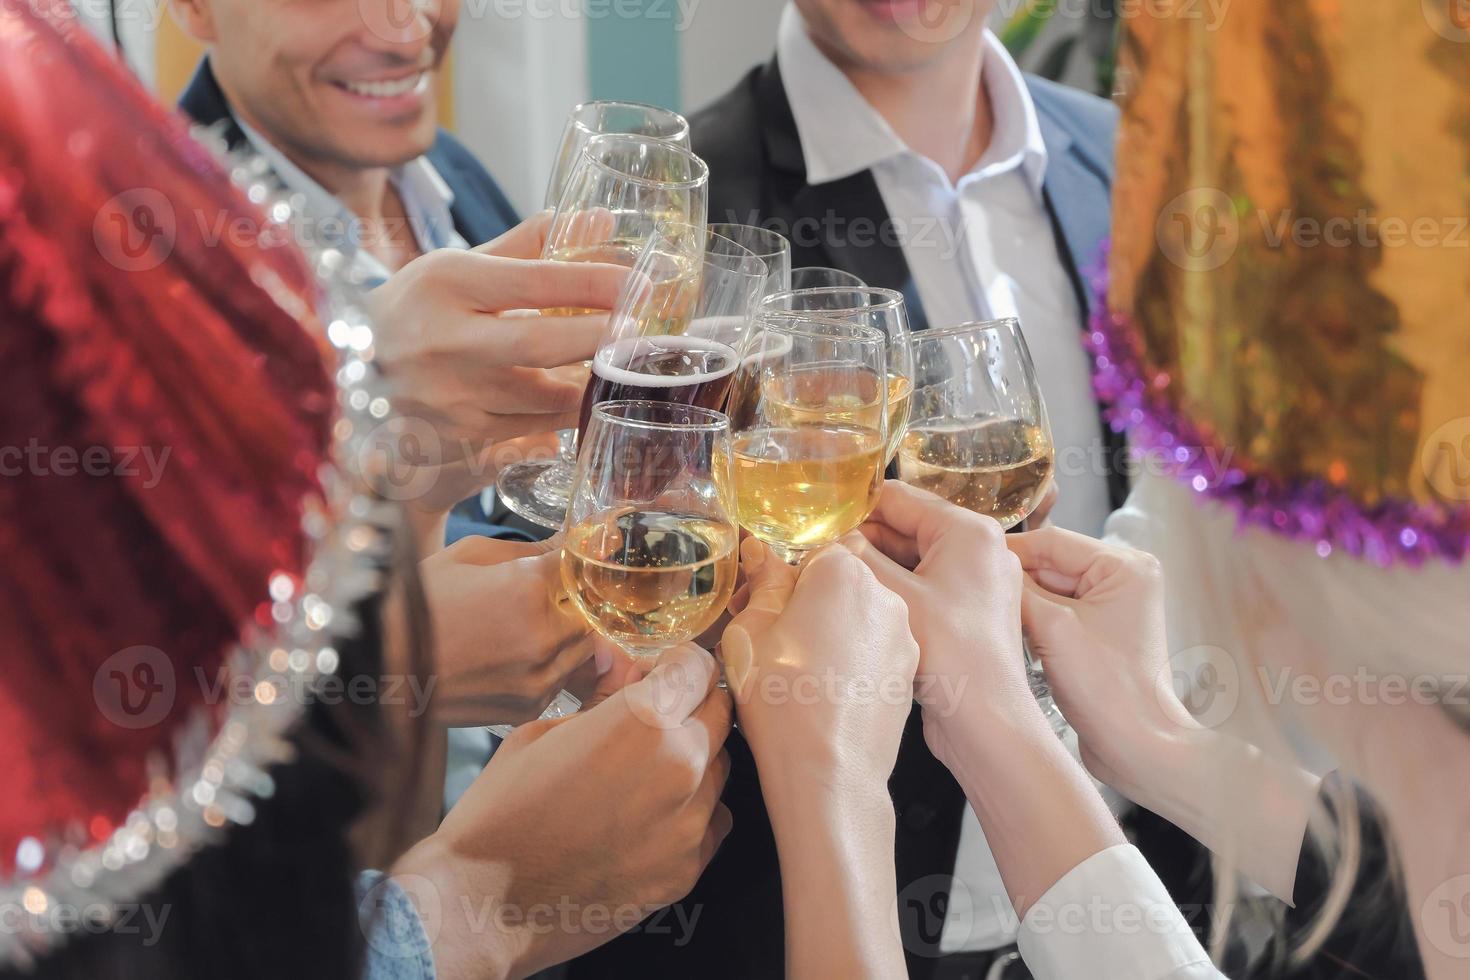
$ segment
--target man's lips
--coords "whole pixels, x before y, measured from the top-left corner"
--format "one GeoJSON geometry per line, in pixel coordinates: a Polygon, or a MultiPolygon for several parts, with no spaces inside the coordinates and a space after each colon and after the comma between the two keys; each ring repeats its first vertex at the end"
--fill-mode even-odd
{"type": "Polygon", "coordinates": [[[872,16],[891,21],[909,21],[917,18],[926,10],[928,0],[859,0],[872,16]]]}

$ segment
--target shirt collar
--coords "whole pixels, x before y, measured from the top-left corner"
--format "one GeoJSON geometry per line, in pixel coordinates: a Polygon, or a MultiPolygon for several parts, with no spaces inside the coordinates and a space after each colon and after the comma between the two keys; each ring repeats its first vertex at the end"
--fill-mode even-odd
{"type": "MultiPolygon", "coordinates": [[[[266,138],[237,116],[236,121],[254,150],[265,159],[287,190],[303,198],[303,214],[322,244],[342,249],[362,271],[369,284],[380,283],[389,277],[388,270],[371,254],[360,248],[361,222],[339,199],[303,170],[266,138]]],[[[453,191],[425,155],[392,169],[390,179],[399,192],[411,227],[420,248],[425,251],[443,247],[464,247],[463,239],[455,232],[451,210],[454,200],[453,191]]]]}
{"type": "MultiPolygon", "coordinates": [[[[817,185],[837,180],[897,157],[917,156],[811,39],[799,11],[789,2],[782,14],[777,43],[777,61],[798,132],[809,184],[817,185]]],[[[986,51],[981,83],[989,96],[994,120],[990,146],[963,180],[996,174],[1019,167],[1039,197],[1048,159],[1034,104],[1019,67],[994,33],[987,28],[983,34],[986,51]]]]}

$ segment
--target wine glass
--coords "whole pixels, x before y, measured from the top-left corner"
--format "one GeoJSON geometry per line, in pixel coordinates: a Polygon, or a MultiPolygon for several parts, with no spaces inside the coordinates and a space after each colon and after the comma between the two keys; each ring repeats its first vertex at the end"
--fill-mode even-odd
{"type": "Polygon", "coordinates": [[[683,116],[671,110],[635,102],[609,101],[594,101],[577,105],[570,112],[552,168],[545,197],[545,208],[554,210],[559,204],[569,176],[588,141],[596,135],[621,133],[665,140],[689,149],[689,123],[683,116]]]}
{"type": "MultiPolygon", "coordinates": [[[[1053,478],[1055,452],[1045,404],[1018,319],[1008,318],[923,331],[913,336],[915,375],[908,430],[898,449],[899,478],[973,511],[990,516],[1008,529],[1022,524],[1043,500],[1053,478]]],[[[1027,650],[1028,679],[1050,721],[1059,731],[1065,726],[1038,664],[1027,650]]]]}
{"type": "Polygon", "coordinates": [[[797,290],[830,287],[839,287],[860,288],[867,285],[861,278],[853,274],[836,268],[810,266],[792,269],[790,289],[797,290]]]}
{"type": "Polygon", "coordinates": [[[913,383],[912,334],[903,295],[897,291],[865,286],[831,286],[796,289],[768,296],[761,304],[762,313],[777,314],[788,311],[874,327],[882,333],[886,340],[889,419],[885,465],[893,459],[906,429],[913,383]]]}
{"type": "Polygon", "coordinates": [[[775,231],[758,226],[730,223],[710,223],[710,229],[747,248],[766,263],[768,270],[768,278],[763,296],[791,289],[791,243],[786,237],[775,231]]]}
{"type": "Polygon", "coordinates": [[[729,603],[737,574],[739,534],[734,517],[729,418],[705,407],[660,401],[617,400],[594,407],[578,462],[567,519],[561,566],[563,584],[572,601],[593,628],[636,658],[654,658],[663,650],[699,635],[716,621],[729,603]]]}
{"type": "Polygon", "coordinates": [[[887,420],[886,356],[884,335],[872,327],[783,312],[778,315],[760,314],[752,324],[731,391],[729,409],[733,427],[737,512],[742,525],[790,564],[800,564],[806,554],[836,540],[863,522],[876,504],[884,469],[887,420]]]}
{"type": "MultiPolygon", "coordinates": [[[[698,404],[714,409],[723,405],[738,358],[736,349],[768,278],[765,264],[744,247],[714,232],[696,230],[693,226],[667,222],[652,234],[612,314],[592,367],[581,410],[579,429],[585,429],[594,404],[614,399],[637,398],[698,404]],[[696,252],[689,249],[697,234],[700,242],[696,252]]],[[[563,525],[577,450],[577,430],[566,430],[559,458],[549,461],[526,461],[501,468],[496,489],[509,508],[527,520],[552,529],[563,525]]]]}

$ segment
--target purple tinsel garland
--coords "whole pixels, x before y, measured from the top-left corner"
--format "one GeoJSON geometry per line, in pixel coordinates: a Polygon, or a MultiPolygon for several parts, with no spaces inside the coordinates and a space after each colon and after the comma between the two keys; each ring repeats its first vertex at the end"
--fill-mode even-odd
{"type": "Polygon", "coordinates": [[[1148,366],[1139,339],[1127,316],[1108,310],[1108,241],[1104,241],[1099,263],[1088,275],[1094,300],[1087,345],[1094,362],[1094,391],[1108,407],[1105,414],[1113,431],[1128,431],[1131,447],[1169,460],[1168,469],[1201,496],[1225,503],[1236,509],[1241,524],[1259,527],[1289,538],[1312,543],[1318,555],[1325,558],[1338,550],[1385,567],[1398,562],[1415,566],[1437,559],[1459,564],[1470,551],[1470,507],[1437,507],[1394,498],[1369,508],[1347,491],[1321,478],[1286,480],[1230,462],[1208,431],[1182,411],[1167,392],[1168,376],[1148,366]]]}

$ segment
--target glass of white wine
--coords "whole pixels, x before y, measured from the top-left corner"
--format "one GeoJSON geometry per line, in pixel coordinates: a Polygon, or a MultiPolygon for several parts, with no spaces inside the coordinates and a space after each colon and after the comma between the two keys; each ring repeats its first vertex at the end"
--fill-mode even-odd
{"type": "Polygon", "coordinates": [[[826,319],[873,327],[884,335],[886,343],[889,418],[885,465],[893,459],[906,430],[913,384],[914,363],[909,320],[903,295],[893,290],[858,285],[810,287],[770,295],[762,303],[762,314],[788,312],[819,315],[826,319]]]}
{"type": "MultiPolygon", "coordinates": [[[[912,337],[916,375],[908,428],[898,448],[899,479],[996,520],[1006,529],[1021,526],[1046,495],[1054,476],[1055,452],[1045,404],[1019,321],[1008,318],[922,331],[912,337]]],[[[1028,650],[1027,667],[1032,689],[1057,731],[1066,727],[1039,666],[1028,650]]]]}
{"type": "Polygon", "coordinates": [[[601,100],[579,104],[570,111],[554,161],[545,196],[545,207],[552,210],[559,204],[569,176],[585,146],[594,136],[606,134],[630,134],[665,140],[688,149],[690,145],[689,125],[685,117],[672,110],[635,102],[601,100]]]}
{"type": "Polygon", "coordinates": [[[880,331],[868,326],[785,312],[778,315],[760,314],[752,324],[730,394],[737,510],[740,524],[791,564],[799,564],[809,552],[828,544],[860,525],[876,504],[885,463],[888,416],[885,340],[880,331]]]}
{"type": "Polygon", "coordinates": [[[565,527],[561,571],[567,594],[592,627],[635,657],[652,658],[665,649],[695,637],[713,624],[729,604],[737,573],[739,536],[733,509],[731,427],[725,414],[697,406],[656,401],[618,400],[595,406],[579,458],[565,527]]]}

